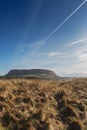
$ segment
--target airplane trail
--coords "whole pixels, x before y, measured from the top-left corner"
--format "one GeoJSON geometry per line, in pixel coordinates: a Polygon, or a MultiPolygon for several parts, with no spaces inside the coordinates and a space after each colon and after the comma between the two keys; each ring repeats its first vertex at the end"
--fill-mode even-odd
{"type": "Polygon", "coordinates": [[[71,14],[63,21],[49,34],[43,41],[44,42],[40,42],[42,43],[36,48],[38,49],[44,44],[45,44],[46,41],[57,31],[71,18],[83,5],[87,2],[87,0],[84,0],[71,14]]]}

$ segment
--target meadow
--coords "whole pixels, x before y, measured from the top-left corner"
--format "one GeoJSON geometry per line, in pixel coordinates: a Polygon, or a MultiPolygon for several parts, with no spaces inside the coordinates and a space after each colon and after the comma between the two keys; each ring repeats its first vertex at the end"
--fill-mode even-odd
{"type": "Polygon", "coordinates": [[[50,80],[35,80],[19,78],[15,78],[11,79],[0,79],[0,130],[87,130],[87,79],[85,78],[71,79],[63,79],[54,81],[50,80]]]}

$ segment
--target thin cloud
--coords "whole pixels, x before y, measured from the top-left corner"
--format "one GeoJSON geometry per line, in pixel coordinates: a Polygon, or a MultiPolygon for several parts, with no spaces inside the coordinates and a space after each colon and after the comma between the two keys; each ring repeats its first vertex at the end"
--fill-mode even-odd
{"type": "Polygon", "coordinates": [[[59,56],[63,56],[63,53],[57,52],[52,52],[48,53],[48,56],[51,57],[59,56]]]}
{"type": "Polygon", "coordinates": [[[16,49],[17,51],[17,53],[23,53],[30,48],[31,48],[31,45],[29,44],[19,44],[16,49]]]}
{"type": "Polygon", "coordinates": [[[67,46],[71,46],[79,44],[86,42],[87,42],[87,39],[81,39],[67,44],[65,45],[67,46]]]}
{"type": "Polygon", "coordinates": [[[39,41],[35,43],[30,47],[34,48],[34,51],[33,49],[32,54],[36,54],[34,53],[37,52],[38,49],[44,44],[45,44],[44,41],[39,41]]]}
{"type": "Polygon", "coordinates": [[[42,44],[42,41],[39,41],[35,43],[32,45],[32,48],[36,48],[42,44]]]}
{"type": "Polygon", "coordinates": [[[36,50],[37,50],[44,44],[45,44],[46,41],[57,31],[71,18],[83,5],[87,2],[87,0],[84,0],[71,14],[63,21],[49,34],[38,47],[36,50]]]}
{"type": "Polygon", "coordinates": [[[77,50],[74,52],[75,56],[77,57],[79,61],[85,61],[83,62],[87,61],[87,45],[83,45],[85,46],[82,46],[77,50]]]}

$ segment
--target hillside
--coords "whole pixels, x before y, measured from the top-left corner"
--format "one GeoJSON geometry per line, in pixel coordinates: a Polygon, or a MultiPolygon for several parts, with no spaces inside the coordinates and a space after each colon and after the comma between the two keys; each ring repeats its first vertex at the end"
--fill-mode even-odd
{"type": "Polygon", "coordinates": [[[4,79],[0,80],[0,130],[87,130],[87,80],[86,78],[82,79],[67,79],[57,81],[37,80],[20,79],[16,78],[17,79],[8,79],[10,80],[4,79]]]}
{"type": "Polygon", "coordinates": [[[52,79],[50,80],[54,79],[58,79],[59,78],[56,74],[56,73],[50,70],[38,69],[26,69],[22,70],[12,70],[8,72],[9,73],[4,76],[7,77],[20,77],[29,78],[42,79],[52,79]]]}

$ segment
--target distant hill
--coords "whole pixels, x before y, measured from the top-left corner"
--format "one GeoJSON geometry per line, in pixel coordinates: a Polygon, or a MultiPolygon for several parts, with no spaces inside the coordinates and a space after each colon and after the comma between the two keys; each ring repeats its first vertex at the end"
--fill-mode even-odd
{"type": "Polygon", "coordinates": [[[50,70],[38,69],[24,69],[20,70],[12,70],[8,72],[5,76],[5,77],[9,78],[14,77],[18,78],[16,77],[20,78],[21,77],[27,78],[31,78],[44,79],[52,79],[50,80],[54,79],[58,79],[59,78],[56,73],[50,70]]]}
{"type": "Polygon", "coordinates": [[[4,77],[0,75],[0,79],[2,79],[4,77]]]}

